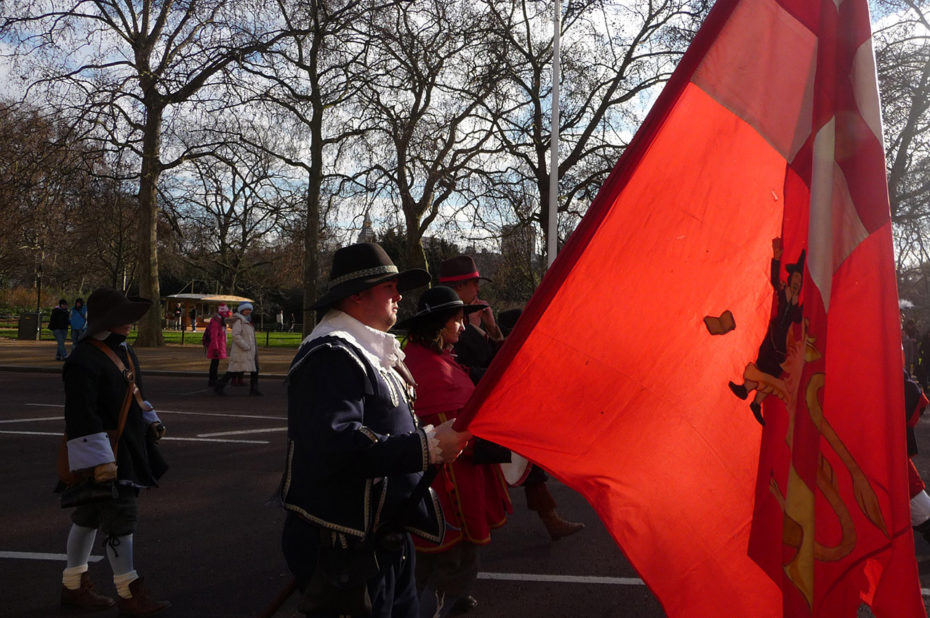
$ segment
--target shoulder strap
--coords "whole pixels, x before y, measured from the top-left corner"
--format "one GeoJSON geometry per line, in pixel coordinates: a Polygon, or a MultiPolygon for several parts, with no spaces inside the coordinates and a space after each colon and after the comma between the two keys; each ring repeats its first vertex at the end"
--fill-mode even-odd
{"type": "Polygon", "coordinates": [[[116,353],[108,346],[101,341],[96,339],[91,338],[84,340],[93,345],[100,350],[111,360],[122,375],[127,384],[127,389],[120,412],[117,433],[113,443],[114,458],[115,457],[120,438],[124,430],[128,414],[132,399],[135,398],[141,409],[145,409],[140,392],[135,382],[135,368],[133,364],[131,354],[127,354],[127,358],[130,366],[128,370],[116,353]]]}
{"type": "Polygon", "coordinates": [[[398,360],[396,365],[394,367],[397,372],[404,380],[409,386],[415,389],[418,386],[412,374],[408,368],[402,360],[398,360]]]}

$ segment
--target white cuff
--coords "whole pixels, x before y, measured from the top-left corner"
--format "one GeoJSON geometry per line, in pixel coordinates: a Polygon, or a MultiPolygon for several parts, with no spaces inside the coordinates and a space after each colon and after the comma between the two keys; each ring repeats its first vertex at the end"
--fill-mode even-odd
{"type": "Polygon", "coordinates": [[[69,463],[69,467],[71,471],[95,467],[107,463],[114,462],[115,458],[106,432],[99,433],[75,438],[67,442],[69,463]]]}
{"type": "Polygon", "coordinates": [[[917,526],[929,520],[930,520],[930,498],[926,491],[922,491],[910,499],[910,509],[912,526],[917,526]]]}
{"type": "Polygon", "coordinates": [[[160,419],[155,411],[154,406],[147,400],[143,401],[143,403],[148,406],[148,409],[143,409],[143,418],[146,423],[149,424],[156,422],[160,422],[160,419]]]}

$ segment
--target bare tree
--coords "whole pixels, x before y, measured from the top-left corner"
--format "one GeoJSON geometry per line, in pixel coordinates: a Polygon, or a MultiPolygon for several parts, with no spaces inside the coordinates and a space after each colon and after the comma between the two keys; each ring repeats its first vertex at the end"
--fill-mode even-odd
{"type": "Polygon", "coordinates": [[[281,223],[289,214],[288,178],[281,176],[270,155],[229,144],[217,148],[212,157],[201,157],[193,160],[186,166],[190,172],[184,184],[171,194],[170,211],[184,237],[183,249],[186,258],[210,278],[220,282],[224,292],[233,293],[244,291],[244,286],[255,283],[254,273],[264,266],[263,246],[271,243],[281,223]]]}
{"type": "MultiPolygon", "coordinates": [[[[646,110],[643,103],[652,90],[666,81],[708,9],[706,0],[665,0],[629,3],[604,0],[582,0],[566,4],[561,17],[561,97],[559,183],[559,212],[571,215],[559,226],[567,233],[574,227],[634,133],[646,110]]],[[[519,224],[538,223],[545,237],[548,229],[550,118],[552,44],[551,5],[530,0],[511,0],[489,3],[489,12],[499,36],[506,40],[508,103],[503,114],[493,114],[497,135],[509,155],[498,168],[485,174],[490,198],[505,201],[532,189],[534,206],[530,210],[522,197],[513,204],[513,216],[519,224]]]]}
{"type": "Polygon", "coordinates": [[[315,313],[308,308],[318,295],[322,256],[321,233],[324,225],[327,197],[343,193],[351,174],[346,153],[352,139],[364,134],[370,123],[353,113],[359,92],[367,80],[367,71],[363,63],[369,41],[358,33],[357,24],[395,4],[400,0],[298,0],[279,3],[283,18],[294,34],[282,44],[244,65],[254,80],[251,88],[240,93],[247,105],[262,105],[276,124],[289,128],[290,135],[281,134],[278,140],[252,145],[265,150],[306,175],[303,259],[303,332],[307,335],[314,325],[315,313]]]}
{"type": "Polygon", "coordinates": [[[876,58],[882,96],[882,106],[891,211],[894,224],[899,270],[930,260],[930,249],[924,240],[930,228],[930,105],[930,6],[914,0],[885,0],[878,5],[879,26],[875,30],[876,58]]]}
{"type": "Polygon", "coordinates": [[[421,238],[445,207],[454,212],[463,208],[471,199],[469,184],[472,174],[500,149],[493,141],[492,127],[485,114],[493,108],[503,71],[503,53],[497,35],[488,27],[486,6],[467,0],[427,0],[413,4],[398,5],[393,11],[381,13],[368,24],[373,40],[372,54],[367,63],[372,76],[371,87],[364,92],[365,116],[372,118],[376,128],[367,136],[372,146],[372,174],[366,179],[373,195],[398,205],[404,219],[406,248],[403,259],[405,267],[427,267],[421,238]]]}
{"type": "Polygon", "coordinates": [[[137,217],[137,203],[131,187],[112,178],[94,178],[80,195],[80,209],[73,222],[73,232],[65,252],[80,264],[84,275],[91,284],[101,283],[117,289],[128,289],[136,280],[138,264],[138,248],[136,244],[135,224],[137,217]]]}
{"type": "MultiPolygon", "coordinates": [[[[187,151],[166,153],[162,142],[165,132],[173,130],[173,114],[180,105],[198,103],[223,109],[221,104],[204,95],[239,61],[269,47],[285,35],[266,3],[250,0],[197,0],[158,2],[151,0],[6,0],[0,35],[14,44],[12,48],[32,95],[42,89],[53,106],[67,108],[94,129],[101,149],[118,158],[137,162],[139,274],[140,293],[159,301],[157,235],[159,214],[157,190],[161,173],[200,153],[187,151]]],[[[137,346],[161,345],[160,312],[157,306],[141,320],[137,346]]]]}
{"type": "Polygon", "coordinates": [[[36,108],[4,102],[0,107],[0,218],[4,223],[4,233],[0,234],[0,277],[21,284],[30,278],[36,290],[36,305],[39,310],[42,286],[49,279],[60,284],[77,270],[75,259],[68,250],[75,222],[81,217],[81,197],[90,180],[90,172],[100,160],[86,151],[80,138],[64,120],[43,116],[36,108]]]}

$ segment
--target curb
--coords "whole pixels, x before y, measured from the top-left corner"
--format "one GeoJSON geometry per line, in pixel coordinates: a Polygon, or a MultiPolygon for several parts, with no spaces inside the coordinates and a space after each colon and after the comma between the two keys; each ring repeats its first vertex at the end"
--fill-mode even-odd
{"type": "Polygon", "coordinates": [[[20,366],[0,365],[0,371],[19,372],[42,373],[61,373],[61,367],[36,367],[20,366]]]}
{"type": "MultiPolygon", "coordinates": [[[[150,376],[173,377],[187,377],[208,379],[209,375],[208,372],[189,372],[166,370],[143,370],[143,376],[150,376]]],[[[6,365],[0,365],[0,371],[28,373],[49,373],[60,374],[62,370],[61,367],[45,367],[6,365]]],[[[284,380],[287,376],[283,374],[269,373],[271,374],[259,373],[260,379],[279,379],[284,380]]]]}

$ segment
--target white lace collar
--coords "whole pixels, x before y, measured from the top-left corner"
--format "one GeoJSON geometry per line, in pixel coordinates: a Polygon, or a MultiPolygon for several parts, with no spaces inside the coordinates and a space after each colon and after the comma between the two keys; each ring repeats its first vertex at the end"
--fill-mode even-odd
{"type": "Polygon", "coordinates": [[[330,309],[319,323],[302,343],[302,345],[319,338],[333,336],[343,339],[360,349],[374,366],[390,369],[406,357],[394,335],[370,327],[338,309],[330,309]]]}

